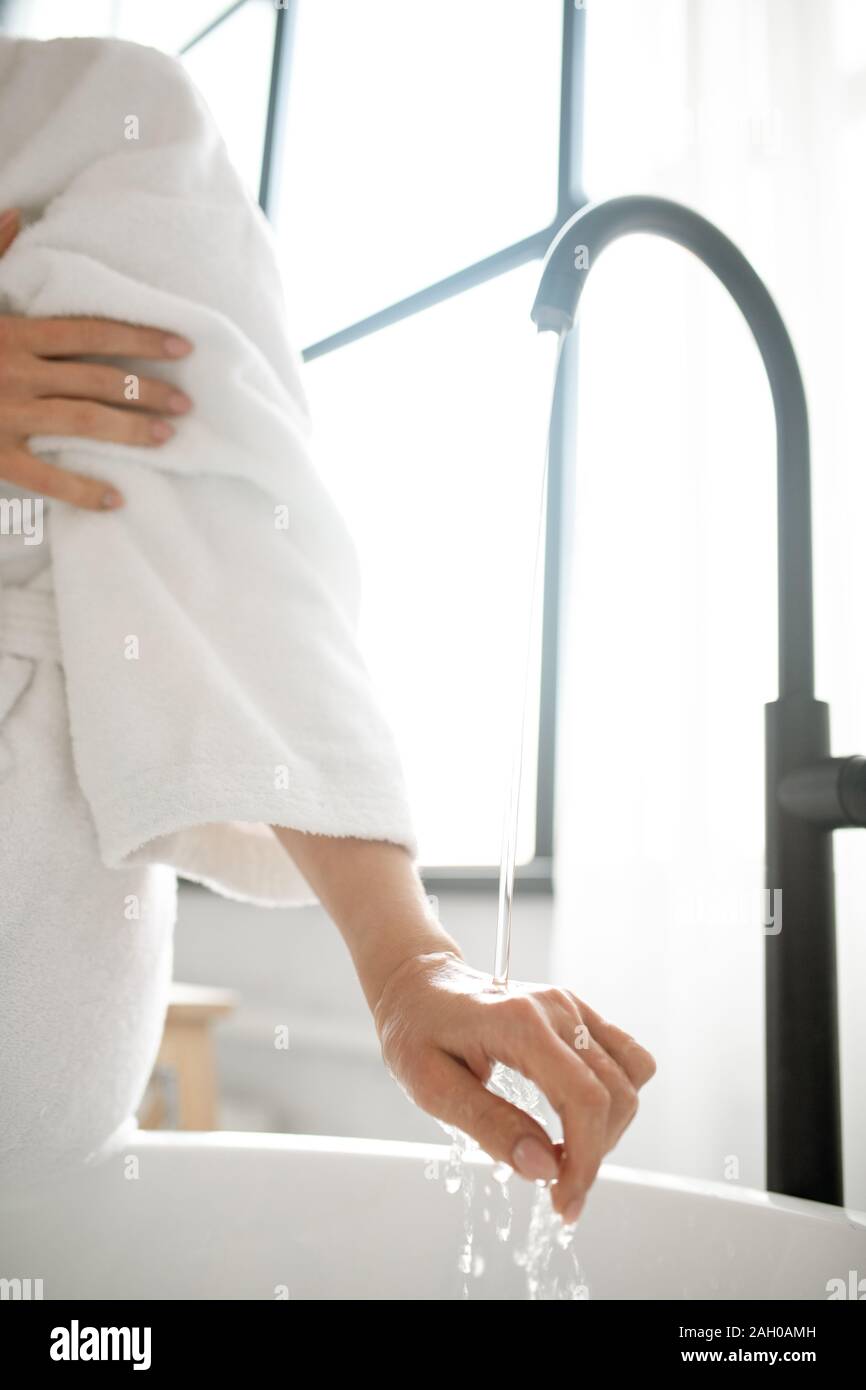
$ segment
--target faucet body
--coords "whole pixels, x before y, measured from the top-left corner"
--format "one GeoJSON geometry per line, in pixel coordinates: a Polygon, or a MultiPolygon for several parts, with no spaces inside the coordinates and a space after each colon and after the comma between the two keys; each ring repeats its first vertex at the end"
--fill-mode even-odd
{"type": "Polygon", "coordinates": [[[573,328],[583,287],[597,257],[609,243],[631,233],[651,233],[676,242],[697,256],[727,288],[747,321],[760,351],[772,393],[777,439],[779,698],[765,707],[766,880],[773,920],[765,923],[767,1185],[770,1191],[841,1205],[843,1196],[832,831],[847,826],[866,826],[866,759],[830,757],[829,706],[815,699],[809,429],[803,381],[791,340],[770,293],[741,252],[713,224],[681,204],[650,196],[620,197],[583,208],[565,223],[548,250],[531,316],[541,331],[568,332],[573,328]]]}

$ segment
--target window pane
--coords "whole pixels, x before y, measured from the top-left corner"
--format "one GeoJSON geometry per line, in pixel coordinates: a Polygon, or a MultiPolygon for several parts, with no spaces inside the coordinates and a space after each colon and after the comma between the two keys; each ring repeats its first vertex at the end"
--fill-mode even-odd
{"type": "Polygon", "coordinates": [[[247,0],[246,4],[184,55],[183,62],[210,107],[235,166],[252,194],[258,196],[272,59],[275,16],[275,7],[260,0],[247,0]]]}
{"type": "MultiPolygon", "coordinates": [[[[114,0],[113,8],[116,14],[116,32],[120,37],[161,48],[170,52],[176,52],[228,9],[230,0],[185,0],[181,3],[159,0],[155,3],[144,3],[140,0],[114,0]]],[[[259,4],[262,0],[247,0],[247,6],[259,4]]],[[[74,0],[72,8],[81,0],[74,0]]]]}
{"type": "MultiPolygon", "coordinates": [[[[538,335],[528,316],[540,270],[533,264],[307,365],[306,370],[319,461],[360,547],[364,583],[362,634],[364,651],[400,741],[418,824],[422,863],[494,865],[499,859],[504,789],[512,748],[512,701],[524,655],[529,566],[535,540],[554,335],[538,335]]],[[[539,669],[538,641],[533,652],[519,857],[523,863],[533,856],[539,669]]]]}
{"type": "Polygon", "coordinates": [[[555,214],[562,0],[472,0],[441,0],[435,5],[408,4],[405,0],[382,0],[362,5],[353,0],[300,0],[290,80],[288,123],[274,219],[286,249],[290,287],[302,340],[306,345],[548,224],[555,214]]]}

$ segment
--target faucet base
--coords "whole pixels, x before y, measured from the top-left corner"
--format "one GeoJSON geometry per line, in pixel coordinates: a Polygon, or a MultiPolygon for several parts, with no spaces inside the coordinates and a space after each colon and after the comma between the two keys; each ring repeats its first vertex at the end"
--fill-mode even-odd
{"type": "Polygon", "coordinates": [[[829,706],[808,696],[792,694],[766,706],[766,884],[777,906],[773,931],[765,942],[767,1133],[767,1185],[769,1190],[837,1205],[843,1203],[843,1186],[836,969],[835,914],[832,829],[835,822],[827,819],[828,773],[815,778],[811,770],[835,765],[830,756],[829,706]],[[790,786],[801,789],[792,806],[790,786]],[[812,797],[802,790],[811,783],[812,797]]]}

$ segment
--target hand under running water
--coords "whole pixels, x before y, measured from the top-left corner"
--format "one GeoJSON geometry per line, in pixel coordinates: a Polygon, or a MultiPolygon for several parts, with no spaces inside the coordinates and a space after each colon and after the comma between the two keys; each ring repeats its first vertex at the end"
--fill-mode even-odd
{"type": "MultiPolygon", "coordinates": [[[[103,482],[64,470],[31,453],[27,442],[30,435],[66,435],[140,446],[159,446],[174,434],[173,426],[162,415],[177,416],[189,410],[193,402],[169,383],[153,378],[139,378],[139,399],[126,400],[127,370],[117,366],[75,360],[92,356],[176,360],[193,350],[190,342],[167,332],[106,319],[81,317],[31,317],[0,314],[0,482],[9,482],[28,491],[88,509],[102,510],[122,506],[123,496],[103,482]]],[[[13,210],[0,216],[0,256],[7,252],[21,229],[18,213],[13,210]]]]}
{"type": "Polygon", "coordinates": [[[490,979],[449,952],[413,957],[390,976],[374,1014],[386,1065],[413,1100],[425,1111],[472,1136],[489,1155],[506,1162],[525,1178],[554,1181],[553,1206],[568,1223],[576,1221],[604,1155],[614,1147],[637,1111],[639,1089],[654,1075],[655,1063],[647,1051],[569,991],[542,984],[511,983],[507,992],[491,992],[490,979]],[[497,1060],[535,1083],[559,1115],[564,1143],[554,1147],[543,1129],[523,1111],[484,1088],[497,1060]]]}
{"type": "Polygon", "coordinates": [[[490,977],[467,965],[457,945],[433,917],[421,883],[406,851],[393,844],[311,835],[274,826],[274,830],[344,935],[372,1013],[387,1067],[412,1100],[431,1115],[471,1136],[495,1159],[507,1163],[527,1179],[552,1181],[553,1208],[569,1223],[576,1221],[604,1155],[612,1149],[636,1112],[639,1089],[655,1074],[655,1061],[644,1048],[570,992],[547,985],[512,982],[507,993],[492,991],[490,977]],[[514,1069],[538,1086],[560,1117],[564,1143],[555,1145],[537,1121],[485,1087],[496,1061],[514,1069]]]}

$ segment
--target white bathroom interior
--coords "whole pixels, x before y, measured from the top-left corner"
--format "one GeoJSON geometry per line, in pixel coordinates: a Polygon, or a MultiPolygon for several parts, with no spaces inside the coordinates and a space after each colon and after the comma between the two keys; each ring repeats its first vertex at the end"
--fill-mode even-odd
{"type": "MultiPolygon", "coordinates": [[[[263,193],[281,252],[294,337],[304,351],[317,457],[358,543],[363,573],[362,646],[399,741],[419,826],[425,886],[473,965],[491,968],[497,916],[497,880],[524,612],[549,403],[552,344],[529,319],[544,252],[504,257],[489,275],[472,269],[557,222],[564,17],[563,1],[500,0],[351,3],[299,0],[273,129],[267,113],[278,8],[266,0],[145,5],[132,0],[12,0],[1,9],[4,29],[37,37],[108,32],[183,53],[253,194],[263,193]],[[377,314],[381,324],[337,338],[377,314]]],[[[764,1190],[764,705],[776,698],[775,428],[765,373],[738,308],[697,261],[661,239],[635,235],[611,246],[589,283],[564,365],[576,410],[576,444],[546,516],[545,583],[534,617],[513,930],[513,975],[568,985],[647,1044],[659,1068],[611,1162],[617,1167],[740,1192],[764,1190]]],[[[591,0],[581,12],[583,72],[570,169],[585,200],[648,192],[698,208],[738,245],[769,287],[793,338],[808,393],[812,432],[817,695],[831,704],[833,751],[866,751],[866,587],[863,353],[866,217],[866,7],[857,0],[591,0]]],[[[142,1125],[260,1134],[444,1143],[442,1129],[400,1093],[383,1068],[373,1027],[344,946],[320,907],[262,910],[183,883],[175,950],[175,1032],[144,1102],[142,1125]],[[187,1107],[182,1068],[204,1091],[187,1107]]],[[[840,1049],[845,1207],[866,1212],[866,1015],[866,838],[852,830],[835,835],[840,1049]]],[[[767,1216],[758,1199],[727,1218],[740,1251],[767,1216]]],[[[616,1177],[588,1199],[587,1221],[618,1220],[616,1177]]],[[[416,1214],[433,1247],[437,1209],[429,1193],[416,1214]]],[[[795,1236],[801,1275],[822,1241],[795,1236]]],[[[394,1177],[394,1210],[424,1164],[394,1177]]],[[[650,1275],[639,1271],[626,1297],[654,1297],[650,1275]]],[[[756,1268],[746,1297],[758,1297],[768,1270],[756,1268]]],[[[591,1227],[586,1248],[603,1249],[601,1231],[591,1227]]]]}

